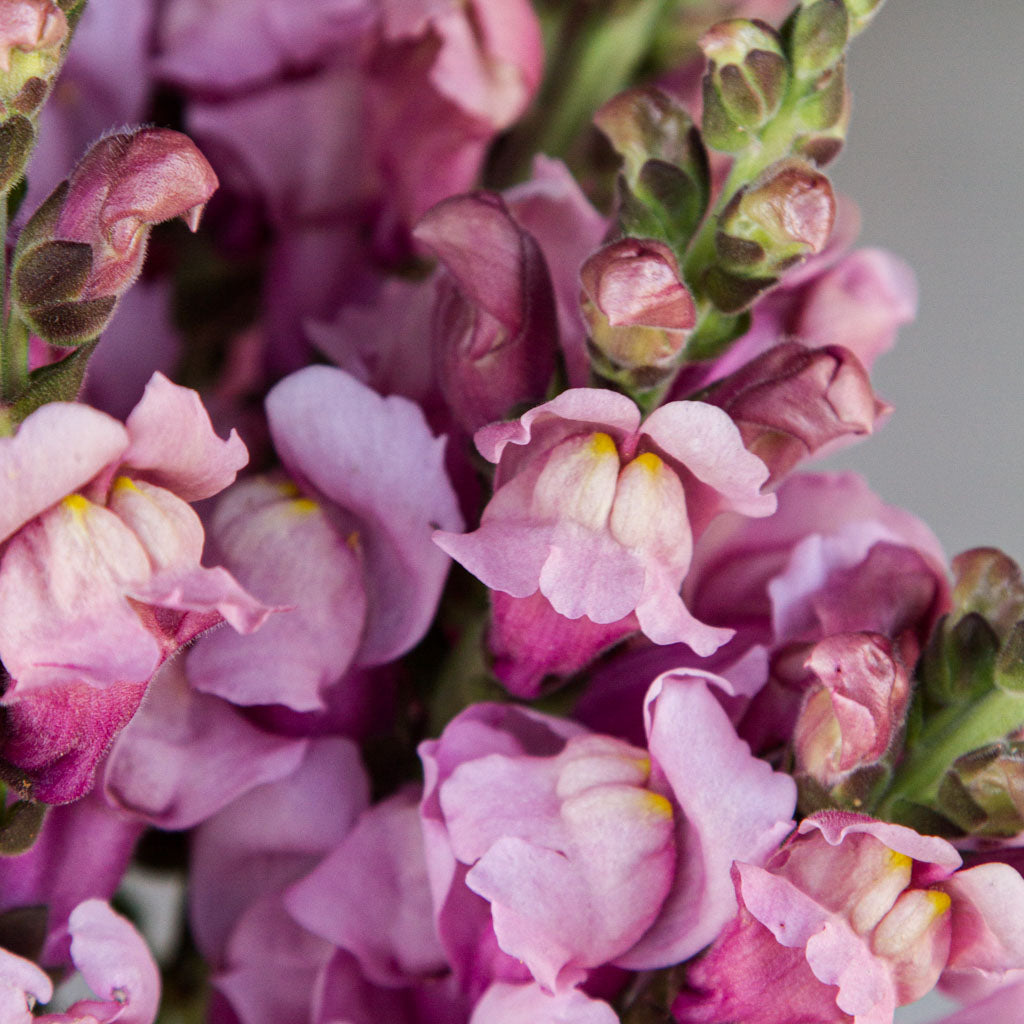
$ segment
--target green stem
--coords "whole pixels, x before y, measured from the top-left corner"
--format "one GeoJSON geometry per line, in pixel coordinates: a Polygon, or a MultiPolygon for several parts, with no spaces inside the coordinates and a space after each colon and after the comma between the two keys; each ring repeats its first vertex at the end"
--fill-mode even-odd
{"type": "Polygon", "coordinates": [[[7,402],[14,402],[25,389],[28,383],[28,360],[29,332],[25,323],[10,310],[6,318],[6,328],[4,332],[2,352],[0,352],[0,378],[2,382],[2,399],[7,402]]]}
{"type": "Polygon", "coordinates": [[[505,186],[527,175],[530,161],[535,153],[564,158],[599,106],[627,86],[650,49],[653,38],[666,15],[675,8],[674,0],[620,0],[612,4],[587,4],[587,11],[573,5],[565,16],[552,15],[546,25],[545,40],[550,56],[546,78],[532,109],[507,138],[487,178],[492,186],[505,186]]]}
{"type": "Polygon", "coordinates": [[[907,755],[896,771],[891,787],[876,812],[879,817],[891,820],[899,801],[906,800],[918,803],[927,803],[934,799],[945,773],[959,757],[1004,737],[1024,723],[1024,696],[996,689],[977,702],[950,707],[931,717],[923,733],[915,738],[907,755]]]}

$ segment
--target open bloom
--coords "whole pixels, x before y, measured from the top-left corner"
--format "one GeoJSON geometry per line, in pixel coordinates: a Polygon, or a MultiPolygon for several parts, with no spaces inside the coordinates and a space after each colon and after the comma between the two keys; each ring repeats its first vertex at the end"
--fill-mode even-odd
{"type": "Polygon", "coordinates": [[[495,494],[484,511],[479,529],[467,535],[437,532],[435,542],[491,588],[525,599],[539,590],[559,614],[574,620],[586,615],[594,623],[613,623],[634,612],[641,630],[657,644],[685,642],[701,655],[710,654],[730,638],[731,630],[713,628],[695,619],[678,594],[689,567],[695,539],[718,513],[728,508],[750,516],[766,516],[775,510],[775,497],[759,493],[768,473],[763,463],[745,449],[734,422],[721,410],[700,402],[673,402],[659,408],[641,424],[639,408],[625,396],[598,389],[572,389],[524,414],[518,421],[493,424],[478,431],[475,440],[482,455],[498,465],[495,494]]]}
{"type": "Polygon", "coordinates": [[[223,620],[245,633],[262,624],[270,609],[251,597],[225,569],[202,567],[203,527],[188,502],[213,495],[229,484],[248,456],[237,434],[221,441],[213,432],[197,395],[157,374],[125,424],[81,404],[49,403],[28,417],[13,437],[0,440],[0,475],[9,482],[0,521],[0,656],[11,679],[5,693],[4,758],[44,782],[48,801],[67,800],[81,795],[103,750],[136,709],[149,679],[169,654],[223,620]]]}
{"type": "Polygon", "coordinates": [[[855,814],[825,811],[802,822],[796,835],[763,867],[738,862],[732,871],[741,910],[705,957],[687,973],[690,988],[672,1008],[679,1022],[771,1024],[787,1021],[870,1024],[889,1024],[895,1007],[919,999],[938,982],[956,996],[972,998],[993,990],[1024,966],[1024,936],[1019,923],[1024,912],[1024,879],[1007,864],[991,863],[958,872],[960,856],[947,841],[855,814]]]}

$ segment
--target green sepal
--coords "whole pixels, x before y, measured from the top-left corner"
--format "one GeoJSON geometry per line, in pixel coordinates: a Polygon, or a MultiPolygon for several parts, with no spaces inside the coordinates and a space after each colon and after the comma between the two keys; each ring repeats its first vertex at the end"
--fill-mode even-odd
{"type": "Polygon", "coordinates": [[[619,220],[623,235],[640,238],[653,238],[667,243],[680,258],[700,224],[706,211],[709,194],[707,180],[697,181],[689,174],[672,164],[656,159],[645,161],[632,189],[623,175],[619,177],[619,220]]]}
{"type": "Polygon", "coordinates": [[[782,30],[792,68],[797,78],[807,81],[834,67],[842,58],[849,36],[850,23],[846,6],[843,0],[804,0],[785,23],[782,30]]]}
{"type": "Polygon", "coordinates": [[[35,143],[36,135],[34,124],[28,118],[20,114],[16,114],[0,122],[0,192],[9,193],[23,175],[30,153],[35,143]]]}
{"type": "Polygon", "coordinates": [[[90,342],[81,345],[58,362],[48,364],[33,371],[29,375],[27,387],[5,411],[14,424],[20,423],[29,415],[43,405],[53,401],[73,402],[81,390],[88,361],[100,339],[95,339],[90,342]]]}
{"type": "Polygon", "coordinates": [[[943,815],[929,806],[901,797],[894,801],[885,816],[886,820],[912,828],[920,834],[938,836],[951,840],[963,837],[963,832],[943,815]]]}
{"type": "Polygon", "coordinates": [[[713,359],[725,352],[732,343],[748,331],[751,323],[751,315],[748,311],[737,314],[724,314],[716,309],[709,309],[689,338],[685,352],[687,361],[699,361],[713,359]]]}
{"type": "Polygon", "coordinates": [[[717,266],[711,266],[705,273],[702,283],[702,291],[721,313],[730,314],[738,314],[748,309],[759,295],[777,283],[778,277],[742,277],[717,266]]]}
{"type": "Polygon", "coordinates": [[[8,192],[6,198],[8,223],[12,222],[20,210],[28,191],[28,180],[26,176],[22,175],[8,192]]]}
{"type": "Polygon", "coordinates": [[[13,268],[13,299],[19,310],[30,315],[38,308],[78,299],[92,269],[92,247],[87,243],[57,239],[44,242],[20,254],[13,268]]]}
{"type": "Polygon", "coordinates": [[[1018,621],[1004,640],[994,665],[994,684],[1002,690],[1014,693],[1024,693],[1024,621],[1018,621]]]}
{"type": "Polygon", "coordinates": [[[47,810],[47,805],[30,800],[18,800],[0,811],[0,856],[17,856],[26,852],[33,846],[40,832],[47,810]]]}
{"type": "Polygon", "coordinates": [[[90,300],[63,302],[22,312],[33,331],[41,338],[58,347],[77,347],[96,339],[108,325],[117,303],[117,296],[112,295],[90,300]]]}

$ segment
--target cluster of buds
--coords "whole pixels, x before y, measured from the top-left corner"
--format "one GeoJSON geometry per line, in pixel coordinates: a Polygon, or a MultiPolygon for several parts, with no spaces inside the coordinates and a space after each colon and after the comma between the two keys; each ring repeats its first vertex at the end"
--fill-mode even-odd
{"type": "Polygon", "coordinates": [[[12,0],[0,7],[0,192],[6,195],[21,178],[36,138],[36,118],[55,80],[66,53],[73,26],[84,5],[84,0],[12,0]]]}
{"type": "Polygon", "coordinates": [[[954,558],[953,610],[940,620],[918,665],[914,705],[908,720],[907,751],[881,808],[890,818],[917,824],[928,823],[929,829],[955,837],[967,834],[991,838],[1010,839],[1024,832],[1021,796],[1022,767],[1020,733],[1024,725],[1024,579],[1017,564],[999,550],[978,548],[954,558]]]}

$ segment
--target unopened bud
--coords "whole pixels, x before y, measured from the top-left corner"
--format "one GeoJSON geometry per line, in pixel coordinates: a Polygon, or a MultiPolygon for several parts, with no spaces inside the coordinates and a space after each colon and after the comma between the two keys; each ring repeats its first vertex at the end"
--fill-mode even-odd
{"type": "Polygon", "coordinates": [[[788,83],[789,72],[781,41],[776,31],[762,21],[735,19],[714,25],[699,41],[708,61],[708,68],[703,81],[703,134],[709,145],[727,152],[736,152],[748,147],[753,134],[766,125],[777,113],[788,83]]]}
{"type": "Polygon", "coordinates": [[[583,314],[589,326],[591,342],[595,349],[617,369],[632,370],[656,369],[669,366],[682,350],[696,319],[695,305],[682,280],[675,257],[667,246],[657,241],[627,238],[606,246],[590,257],[581,268],[583,314]]]}
{"type": "Polygon", "coordinates": [[[850,350],[837,346],[810,349],[798,342],[785,342],[765,352],[713,386],[704,399],[725,410],[739,427],[745,446],[765,462],[771,472],[770,483],[776,483],[799,462],[842,438],[872,433],[877,418],[889,408],[873,394],[868,373],[850,350]]]}
{"type": "Polygon", "coordinates": [[[807,80],[813,79],[832,68],[841,61],[848,40],[850,26],[846,4],[841,0],[806,0],[796,9],[787,25],[790,60],[795,74],[799,79],[807,80]]]}
{"type": "Polygon", "coordinates": [[[759,293],[774,284],[782,273],[808,256],[821,251],[830,237],[836,210],[835,198],[827,178],[803,160],[787,158],[769,166],[759,177],[736,193],[722,211],[714,240],[718,263],[709,270],[704,283],[708,295],[719,309],[728,313],[738,312],[750,304],[759,293]]]}
{"type": "Polygon", "coordinates": [[[1006,638],[1016,623],[1024,617],[1024,576],[1016,562],[997,548],[975,548],[953,557],[952,565],[955,581],[953,599],[958,618],[973,613],[981,615],[995,631],[1001,640],[1006,638]]]}
{"type": "Polygon", "coordinates": [[[827,791],[851,772],[880,760],[902,727],[910,691],[908,675],[894,653],[890,642],[879,634],[851,633],[832,636],[816,644],[805,664],[819,680],[818,686],[811,691],[794,729],[794,747],[798,770],[819,782],[827,791]]]}
{"type": "Polygon", "coordinates": [[[1024,741],[1004,740],[965,754],[955,761],[940,785],[937,802],[938,809],[966,833],[987,838],[1013,838],[1024,832],[1024,741]]]}
{"type": "Polygon", "coordinates": [[[624,234],[636,237],[656,237],[682,251],[703,219],[710,196],[710,176],[707,154],[698,130],[682,106],[667,94],[653,87],[631,89],[609,100],[595,115],[595,124],[604,133],[624,162],[618,185],[620,226],[624,234]]]}
{"type": "Polygon", "coordinates": [[[13,301],[19,316],[43,339],[60,346],[76,345],[98,336],[108,322],[118,299],[132,284],[141,270],[152,225],[180,216],[195,231],[203,208],[217,186],[217,176],[193,142],[182,134],[167,129],[145,128],[102,138],[33,215],[22,231],[14,254],[13,301]]]}
{"type": "Polygon", "coordinates": [[[723,211],[715,239],[716,249],[723,265],[732,270],[779,274],[808,255],[822,251],[830,235],[835,217],[835,199],[828,178],[803,161],[792,158],[774,163],[753,182],[735,194],[723,211]]]}
{"type": "Polygon", "coordinates": [[[45,84],[55,76],[62,58],[62,48],[69,31],[67,19],[61,7],[52,0],[5,0],[0,6],[0,101],[5,105],[13,104],[26,88],[41,95],[45,90],[45,84]],[[42,84],[43,90],[31,84],[34,80],[42,84]]]}
{"type": "Polygon", "coordinates": [[[431,336],[433,360],[440,387],[456,420],[469,432],[506,415],[516,405],[541,401],[555,370],[557,346],[557,322],[553,287],[548,268],[536,239],[516,222],[500,196],[483,192],[449,198],[430,209],[415,227],[414,238],[440,260],[444,267],[434,280],[436,295],[431,336]]]}

